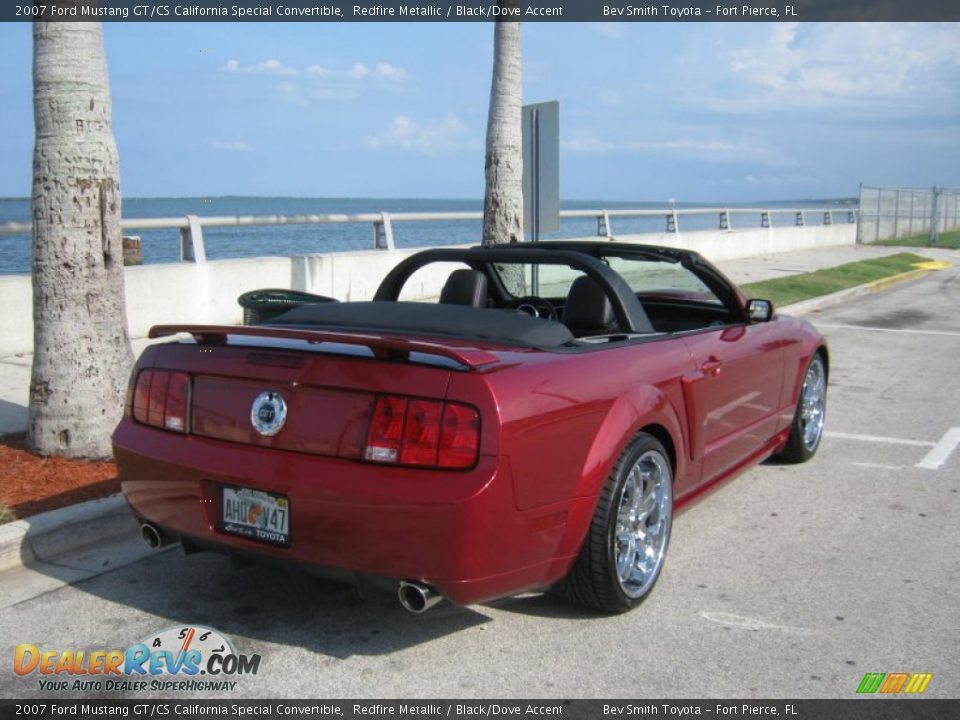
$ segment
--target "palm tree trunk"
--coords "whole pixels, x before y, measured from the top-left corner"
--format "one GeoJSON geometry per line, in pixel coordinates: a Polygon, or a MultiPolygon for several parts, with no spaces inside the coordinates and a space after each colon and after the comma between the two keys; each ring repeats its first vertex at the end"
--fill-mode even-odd
{"type": "MultiPolygon", "coordinates": [[[[36,137],[34,155],[32,207],[34,245],[33,254],[34,351],[29,403],[27,447],[41,455],[100,458],[111,455],[110,435],[121,415],[132,358],[126,320],[120,219],[121,205],[117,149],[112,132],[109,88],[100,23],[63,21],[34,23],[34,108],[36,137]]],[[[57,4],[85,4],[61,1],[57,4]]]]}
{"type": "MultiPolygon", "coordinates": [[[[506,20],[495,22],[493,75],[491,88],[486,143],[485,174],[486,184],[484,206],[483,245],[523,241],[522,156],[522,91],[520,25],[519,21],[506,20]]],[[[519,0],[498,0],[498,6],[519,8],[519,0]]]]}

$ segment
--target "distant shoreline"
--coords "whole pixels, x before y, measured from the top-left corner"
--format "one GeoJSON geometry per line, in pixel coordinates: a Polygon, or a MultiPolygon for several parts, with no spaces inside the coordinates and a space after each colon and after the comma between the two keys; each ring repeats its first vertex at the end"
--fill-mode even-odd
{"type": "MultiPolygon", "coordinates": [[[[231,195],[176,196],[124,196],[123,201],[150,201],[259,200],[284,200],[325,201],[342,200],[356,202],[388,201],[393,202],[437,202],[480,203],[482,199],[468,198],[360,197],[289,196],[231,195]]],[[[755,200],[741,201],[707,200],[677,201],[677,206],[739,207],[773,205],[782,205],[791,203],[814,204],[858,204],[857,197],[840,197],[838,198],[799,198],[776,200],[755,200]]],[[[670,201],[656,200],[607,200],[585,199],[561,199],[560,203],[593,204],[599,206],[606,204],[625,205],[629,204],[663,206],[668,207],[670,201]]],[[[0,201],[14,201],[27,202],[31,200],[31,196],[2,196],[0,201]]]]}

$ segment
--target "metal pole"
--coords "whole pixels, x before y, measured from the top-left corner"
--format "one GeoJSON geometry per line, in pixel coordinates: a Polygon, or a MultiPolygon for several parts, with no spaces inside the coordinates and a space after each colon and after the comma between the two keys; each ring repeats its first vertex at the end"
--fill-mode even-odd
{"type": "Polygon", "coordinates": [[[899,221],[900,211],[901,193],[901,189],[897,187],[896,195],[894,215],[894,238],[899,238],[899,221]]]}
{"type": "Polygon", "coordinates": [[[910,198],[910,215],[908,233],[908,237],[913,237],[914,213],[914,207],[916,196],[916,192],[911,189],[910,198]]]}
{"type": "MultiPolygon", "coordinates": [[[[531,200],[532,204],[531,211],[532,224],[531,231],[531,239],[533,243],[539,242],[539,216],[540,212],[539,203],[539,190],[540,170],[539,166],[540,152],[540,146],[538,110],[534,108],[531,113],[531,130],[530,134],[533,150],[532,154],[533,166],[531,175],[532,185],[531,200]]],[[[531,267],[532,294],[537,297],[539,289],[539,267],[535,262],[531,267]]]]}
{"type": "Polygon", "coordinates": [[[938,242],[938,229],[939,221],[938,202],[939,192],[938,188],[935,184],[932,189],[931,227],[930,231],[929,246],[935,246],[938,242]]]}
{"type": "MultiPolygon", "coordinates": [[[[857,244],[862,244],[863,240],[861,233],[862,229],[862,213],[861,211],[857,216],[856,240],[857,244]]],[[[863,205],[863,182],[859,183],[858,205],[857,207],[862,211],[863,205]]],[[[850,220],[850,216],[848,214],[848,220],[850,220]]]]}
{"type": "Polygon", "coordinates": [[[882,189],[878,188],[877,191],[877,203],[876,222],[875,243],[879,242],[880,237],[880,222],[882,206],[882,189]]]}

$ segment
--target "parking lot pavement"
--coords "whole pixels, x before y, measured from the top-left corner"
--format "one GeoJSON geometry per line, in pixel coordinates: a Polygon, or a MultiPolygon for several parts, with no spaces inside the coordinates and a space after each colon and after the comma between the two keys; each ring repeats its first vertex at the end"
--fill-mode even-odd
{"type": "MultiPolygon", "coordinates": [[[[6,697],[49,696],[34,676],[20,678],[9,671],[15,644],[28,642],[56,650],[124,648],[169,626],[210,625],[232,638],[239,652],[262,655],[259,673],[237,678],[233,696],[258,697],[852,697],[865,672],[932,672],[925,697],[960,697],[960,482],[960,453],[953,428],[960,427],[957,374],[960,367],[960,270],[953,268],[813,315],[832,345],[827,434],[817,458],[802,466],[767,463],[750,471],[677,518],[669,556],[659,587],[640,609],[618,617],[596,617],[568,608],[546,596],[530,595],[463,609],[442,605],[419,617],[407,614],[387,595],[360,600],[352,590],[266,567],[233,570],[226,558],[165,552],[75,585],[60,587],[0,611],[0,691],[6,697]]],[[[122,697],[132,693],[102,691],[91,695],[122,697]]]]}

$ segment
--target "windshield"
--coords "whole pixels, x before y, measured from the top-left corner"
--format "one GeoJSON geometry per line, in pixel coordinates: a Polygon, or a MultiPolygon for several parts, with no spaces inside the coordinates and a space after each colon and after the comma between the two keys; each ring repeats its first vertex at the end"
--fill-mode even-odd
{"type": "MultiPolygon", "coordinates": [[[[608,256],[602,260],[623,278],[635,294],[648,295],[667,295],[721,305],[721,301],[707,285],[691,271],[678,263],[640,257],[628,257],[608,256]]],[[[584,273],[566,265],[544,264],[496,263],[495,268],[508,291],[515,297],[535,294],[542,297],[557,299],[566,297],[574,281],[584,273]],[[535,293],[533,286],[534,266],[538,274],[538,287],[535,293]]]]}

